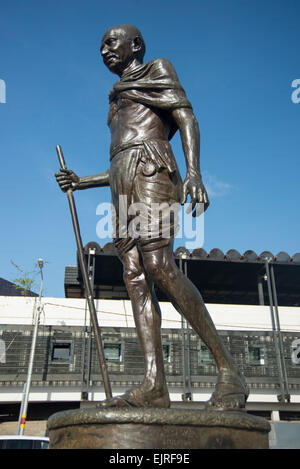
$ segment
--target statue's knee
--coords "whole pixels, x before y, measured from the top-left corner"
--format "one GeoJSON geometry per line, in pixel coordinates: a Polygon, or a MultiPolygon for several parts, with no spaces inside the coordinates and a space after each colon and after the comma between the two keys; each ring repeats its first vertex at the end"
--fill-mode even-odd
{"type": "Polygon", "coordinates": [[[177,274],[176,270],[177,270],[175,265],[175,267],[170,263],[165,261],[161,263],[153,262],[147,262],[145,267],[147,272],[153,280],[153,281],[157,282],[174,281],[176,278],[177,274]]]}
{"type": "Polygon", "coordinates": [[[124,268],[123,274],[123,278],[126,285],[130,284],[130,283],[134,282],[138,279],[144,276],[143,275],[142,269],[135,267],[127,267],[129,268],[124,268]]]}
{"type": "Polygon", "coordinates": [[[145,268],[148,275],[154,280],[159,280],[161,275],[161,266],[158,264],[152,261],[150,261],[145,263],[145,268]]]}
{"type": "Polygon", "coordinates": [[[172,268],[168,270],[167,274],[169,279],[174,282],[177,278],[178,277],[178,273],[179,273],[177,269],[172,268]]]}

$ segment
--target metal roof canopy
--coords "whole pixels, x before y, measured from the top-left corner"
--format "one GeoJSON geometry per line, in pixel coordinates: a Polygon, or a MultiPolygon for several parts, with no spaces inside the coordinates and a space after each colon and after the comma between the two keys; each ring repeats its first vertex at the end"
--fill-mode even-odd
{"type": "Polygon", "coordinates": [[[2,278],[0,278],[0,296],[22,296],[37,297],[38,295],[37,293],[33,292],[30,290],[26,290],[25,288],[18,287],[16,284],[2,278]],[[25,289],[26,291],[26,295],[24,295],[24,294],[25,289]]]}
{"type": "MultiPolygon", "coordinates": [[[[278,306],[300,306],[300,252],[291,257],[286,252],[281,252],[276,256],[266,250],[258,256],[254,251],[247,251],[242,255],[234,250],[229,250],[225,255],[220,249],[213,249],[208,253],[203,249],[195,249],[192,253],[184,248],[178,248],[174,253],[177,263],[199,290],[205,302],[210,303],[239,304],[269,304],[267,284],[265,277],[265,260],[269,259],[273,266],[275,276],[278,306]],[[259,297],[259,282],[263,289],[263,296],[259,297]]],[[[127,299],[128,297],[123,280],[123,272],[122,265],[116,254],[112,243],[109,243],[102,248],[95,242],[89,242],[84,249],[87,260],[89,251],[95,259],[94,276],[95,298],[112,298],[127,299]]],[[[65,289],[66,297],[84,297],[83,284],[80,268],[77,264],[77,267],[66,267],[65,276],[65,289]]],[[[157,296],[160,301],[167,301],[166,296],[157,288],[157,296]]]]}

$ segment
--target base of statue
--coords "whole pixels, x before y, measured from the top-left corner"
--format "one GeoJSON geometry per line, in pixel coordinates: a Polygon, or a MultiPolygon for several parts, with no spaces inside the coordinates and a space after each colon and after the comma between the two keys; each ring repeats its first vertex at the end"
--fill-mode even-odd
{"type": "Polygon", "coordinates": [[[269,422],[263,418],[250,415],[242,411],[213,411],[182,409],[135,408],[117,409],[84,408],[77,410],[70,410],[53,414],[48,421],[48,427],[50,442],[50,449],[265,449],[269,449],[268,436],[270,426],[269,422]]]}

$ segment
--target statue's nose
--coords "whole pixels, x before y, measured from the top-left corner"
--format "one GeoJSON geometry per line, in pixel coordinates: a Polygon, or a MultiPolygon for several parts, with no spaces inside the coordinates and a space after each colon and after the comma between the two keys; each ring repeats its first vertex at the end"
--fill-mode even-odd
{"type": "Polygon", "coordinates": [[[108,53],[108,49],[106,45],[102,46],[100,49],[100,53],[102,56],[103,57],[108,53]]]}

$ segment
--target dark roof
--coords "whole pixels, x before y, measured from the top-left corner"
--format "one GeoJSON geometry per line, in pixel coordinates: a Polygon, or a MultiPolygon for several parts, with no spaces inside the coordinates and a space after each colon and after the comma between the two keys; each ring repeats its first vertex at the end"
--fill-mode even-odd
{"type": "MultiPolygon", "coordinates": [[[[205,302],[210,303],[241,304],[259,304],[258,287],[258,278],[262,278],[265,273],[265,259],[269,259],[274,268],[278,301],[279,306],[300,306],[300,252],[290,256],[286,252],[281,252],[276,255],[266,251],[258,255],[253,251],[249,250],[242,254],[232,248],[224,254],[220,249],[212,249],[209,253],[202,249],[196,249],[191,252],[181,246],[174,253],[178,265],[181,258],[186,273],[201,293],[205,302]]],[[[95,298],[112,298],[127,299],[128,295],[123,280],[122,265],[116,254],[113,244],[108,242],[102,249],[96,242],[90,242],[84,248],[87,258],[90,247],[95,249],[95,298]]],[[[65,270],[65,297],[84,297],[84,291],[82,277],[79,265],[75,266],[67,266],[65,270]]],[[[263,280],[264,300],[265,304],[269,304],[267,285],[263,280]]],[[[158,288],[157,295],[159,300],[163,301],[168,300],[158,288]]]]}
{"type": "MultiPolygon", "coordinates": [[[[23,296],[21,290],[13,283],[2,278],[0,278],[0,296],[23,296]]],[[[28,291],[26,295],[26,296],[35,297],[39,295],[31,291],[28,291]]]]}

